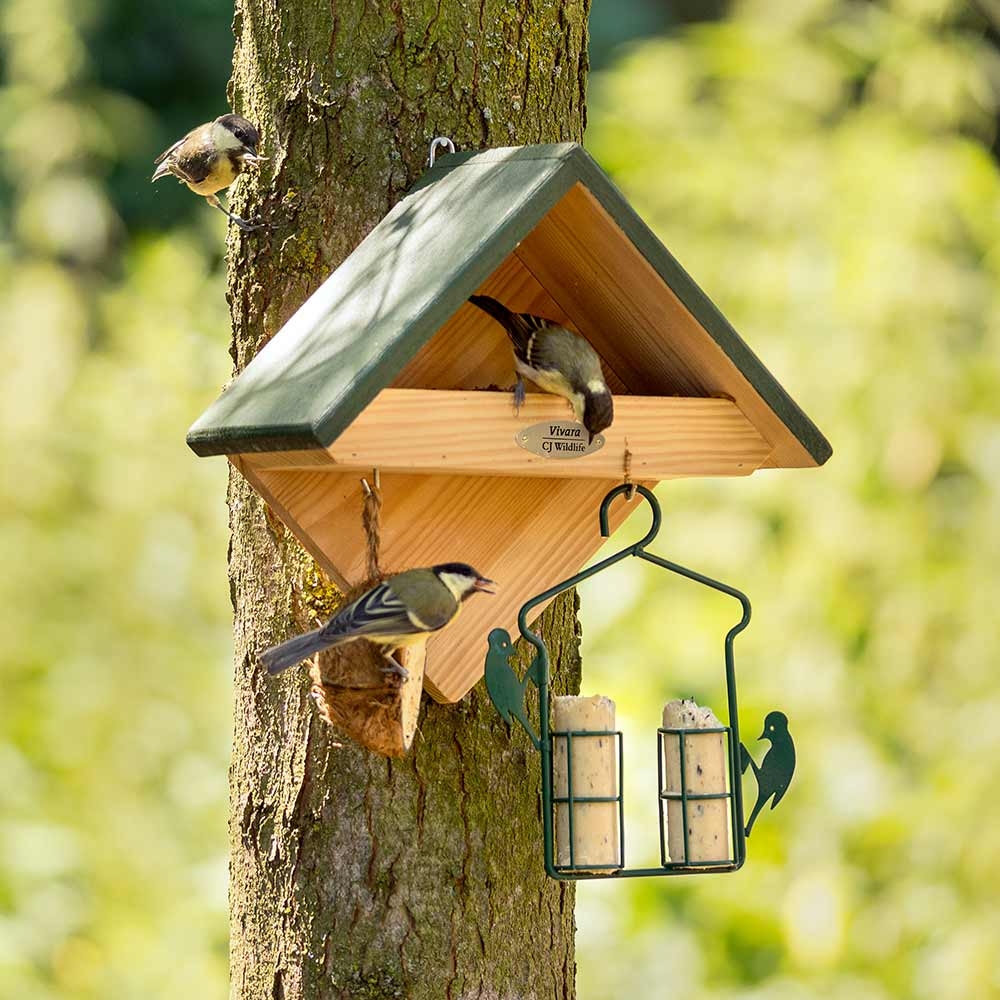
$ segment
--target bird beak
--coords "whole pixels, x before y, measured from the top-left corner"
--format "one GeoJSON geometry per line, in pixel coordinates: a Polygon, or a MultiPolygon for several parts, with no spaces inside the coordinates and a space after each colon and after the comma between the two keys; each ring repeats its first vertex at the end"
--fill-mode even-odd
{"type": "Polygon", "coordinates": [[[473,586],[476,591],[491,594],[495,594],[496,583],[489,579],[480,577],[475,582],[473,586]]]}
{"type": "Polygon", "coordinates": [[[767,734],[766,729],[765,729],[758,738],[758,742],[766,739],[767,738],[767,734]]]}

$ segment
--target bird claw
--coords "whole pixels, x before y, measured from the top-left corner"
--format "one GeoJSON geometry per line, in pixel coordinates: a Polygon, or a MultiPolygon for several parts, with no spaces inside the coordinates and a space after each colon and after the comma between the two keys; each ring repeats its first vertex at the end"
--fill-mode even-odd
{"type": "Polygon", "coordinates": [[[267,228],[276,228],[272,225],[261,221],[259,217],[251,220],[246,220],[227,209],[221,202],[215,194],[205,197],[208,203],[219,210],[226,216],[228,220],[235,224],[244,232],[251,232],[267,228]]]}
{"type": "Polygon", "coordinates": [[[244,232],[253,232],[265,229],[271,229],[276,228],[273,224],[262,222],[259,217],[250,220],[246,220],[236,215],[230,215],[230,219],[234,223],[244,232]]]}
{"type": "Polygon", "coordinates": [[[513,397],[515,416],[519,413],[520,408],[526,403],[526,388],[522,377],[518,375],[513,391],[513,397]]]}
{"type": "Polygon", "coordinates": [[[408,679],[410,675],[407,669],[400,664],[392,656],[387,656],[385,665],[381,669],[384,674],[389,675],[395,675],[404,680],[408,679]]]}

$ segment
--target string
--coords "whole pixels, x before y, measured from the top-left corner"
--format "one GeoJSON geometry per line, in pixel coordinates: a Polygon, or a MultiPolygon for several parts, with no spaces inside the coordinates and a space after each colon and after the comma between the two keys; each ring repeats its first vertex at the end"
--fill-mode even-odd
{"type": "Polygon", "coordinates": [[[380,560],[382,498],[378,470],[375,470],[373,477],[374,485],[370,485],[366,480],[362,480],[365,495],[363,504],[362,521],[366,537],[366,567],[368,579],[381,577],[380,560]]]}
{"type": "Polygon", "coordinates": [[[623,466],[623,482],[628,488],[626,495],[626,500],[631,501],[634,496],[635,491],[631,476],[632,453],[628,447],[628,442],[626,437],[623,466]]]}

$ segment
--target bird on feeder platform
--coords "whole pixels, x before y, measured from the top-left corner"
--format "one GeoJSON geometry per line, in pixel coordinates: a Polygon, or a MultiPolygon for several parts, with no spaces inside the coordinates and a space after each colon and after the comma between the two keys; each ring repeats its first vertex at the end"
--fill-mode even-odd
{"type": "Polygon", "coordinates": [[[251,231],[266,227],[262,224],[240,218],[223,207],[215,193],[231,185],[248,165],[256,166],[263,159],[256,154],[260,139],[257,128],[246,119],[236,114],[225,114],[192,130],[162,153],[155,161],[156,169],[151,179],[154,182],[168,175],[173,175],[195,193],[204,197],[244,231],[251,231]]]}
{"type": "Polygon", "coordinates": [[[515,389],[515,406],[519,408],[525,400],[524,376],[547,392],[562,396],[570,402],[576,420],[585,426],[592,442],[594,435],[611,426],[613,418],[613,399],[604,377],[599,356],[585,338],[554,322],[531,314],[515,313],[493,298],[481,295],[474,295],[468,300],[502,325],[512,343],[518,377],[515,389]]]}
{"type": "Polygon", "coordinates": [[[744,832],[748,838],[758,814],[769,798],[773,797],[771,809],[775,808],[787,790],[793,775],[796,762],[794,744],[788,729],[787,715],[779,711],[771,711],[766,718],[760,740],[770,740],[771,746],[759,767],[744,746],[740,744],[741,758],[741,773],[745,773],[748,766],[753,768],[758,787],[757,799],[744,832]]]}
{"type": "Polygon", "coordinates": [[[270,674],[277,674],[320,651],[360,639],[366,639],[380,648],[387,662],[384,672],[406,677],[409,673],[392,656],[392,650],[424,644],[431,634],[445,627],[458,615],[463,601],[476,592],[494,593],[494,583],[465,563],[444,563],[432,567],[408,570],[387,578],[341,610],[323,627],[291,639],[260,654],[260,659],[270,674]]]}

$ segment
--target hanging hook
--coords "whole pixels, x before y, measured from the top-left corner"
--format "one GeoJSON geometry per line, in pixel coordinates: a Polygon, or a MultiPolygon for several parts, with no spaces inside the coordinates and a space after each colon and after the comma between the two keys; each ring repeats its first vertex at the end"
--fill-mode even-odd
{"type": "MultiPolygon", "coordinates": [[[[518,620],[521,635],[533,644],[540,653],[544,650],[544,642],[527,626],[527,615],[535,607],[631,555],[649,559],[657,558],[646,554],[642,549],[657,536],[662,520],[662,514],[657,500],[645,486],[634,484],[634,489],[649,502],[652,512],[652,523],[649,531],[640,541],[629,545],[536,596],[523,605],[519,613],[518,620]]],[[[599,514],[601,533],[604,538],[609,536],[608,510],[612,501],[629,490],[629,486],[623,483],[612,489],[605,497],[601,505],[599,514]]]]}
{"type": "Polygon", "coordinates": [[[429,152],[429,167],[434,166],[438,150],[441,148],[445,149],[448,153],[456,153],[456,148],[454,143],[449,137],[440,136],[434,138],[431,142],[429,152]]]}
{"type": "Polygon", "coordinates": [[[650,490],[641,484],[623,483],[610,491],[605,497],[601,504],[599,516],[602,537],[608,538],[610,534],[608,515],[610,506],[614,499],[623,494],[627,495],[631,492],[636,492],[646,499],[652,509],[652,522],[649,531],[640,541],[629,547],[629,551],[634,551],[642,549],[654,539],[658,533],[662,520],[662,513],[657,500],[650,490]]]}

